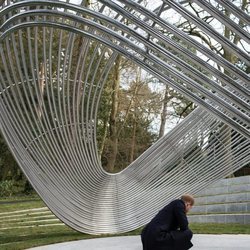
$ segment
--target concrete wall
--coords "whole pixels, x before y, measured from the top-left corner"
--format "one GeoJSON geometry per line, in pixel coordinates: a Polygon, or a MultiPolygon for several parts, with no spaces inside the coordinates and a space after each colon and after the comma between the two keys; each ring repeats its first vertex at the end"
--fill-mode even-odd
{"type": "Polygon", "coordinates": [[[241,177],[220,180],[204,190],[195,196],[195,205],[191,211],[188,217],[190,222],[209,223],[231,223],[250,224],[250,176],[245,176],[241,177]]]}

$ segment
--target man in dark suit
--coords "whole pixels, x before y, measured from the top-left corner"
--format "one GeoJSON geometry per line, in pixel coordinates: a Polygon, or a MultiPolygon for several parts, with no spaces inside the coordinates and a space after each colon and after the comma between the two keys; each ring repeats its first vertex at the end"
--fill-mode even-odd
{"type": "Polygon", "coordinates": [[[186,194],[179,199],[173,201],[166,206],[161,210],[159,212],[143,230],[141,236],[143,246],[143,250],[185,250],[190,249],[193,245],[191,242],[192,235],[192,231],[188,227],[188,220],[186,215],[192,207],[194,203],[194,198],[190,195],[186,194]]]}

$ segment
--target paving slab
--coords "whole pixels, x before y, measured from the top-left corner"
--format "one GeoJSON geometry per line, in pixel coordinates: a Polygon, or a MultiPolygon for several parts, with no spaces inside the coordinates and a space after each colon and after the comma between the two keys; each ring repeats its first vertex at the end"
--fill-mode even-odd
{"type": "MultiPolygon", "coordinates": [[[[141,246],[140,236],[123,236],[119,237],[112,237],[92,239],[82,240],[67,242],[38,247],[27,249],[30,250],[142,250],[142,244],[141,246]]],[[[250,235],[215,235],[195,234],[193,237],[192,242],[194,245],[191,250],[250,250],[250,235]]]]}

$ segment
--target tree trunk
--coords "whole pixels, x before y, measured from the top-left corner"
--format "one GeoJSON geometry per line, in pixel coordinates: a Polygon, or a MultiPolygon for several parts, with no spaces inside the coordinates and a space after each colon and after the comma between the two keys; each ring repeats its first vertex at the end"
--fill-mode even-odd
{"type": "Polygon", "coordinates": [[[38,81],[39,93],[40,95],[38,96],[37,111],[38,117],[41,121],[42,115],[42,107],[43,99],[45,84],[45,64],[43,63],[40,64],[39,77],[38,81]]]}
{"type": "Polygon", "coordinates": [[[159,138],[160,138],[164,135],[166,122],[167,114],[167,106],[169,99],[168,97],[169,87],[166,85],[164,97],[162,110],[161,117],[161,121],[159,133],[159,138]]]}
{"type": "Polygon", "coordinates": [[[133,121],[132,136],[131,141],[130,156],[130,163],[134,161],[135,148],[136,142],[136,135],[137,123],[135,115],[133,115],[133,121]]]}
{"type": "Polygon", "coordinates": [[[107,165],[107,169],[109,172],[113,172],[118,150],[118,144],[117,127],[117,123],[118,103],[119,90],[120,80],[120,71],[121,57],[119,54],[115,62],[114,73],[114,78],[112,86],[112,92],[113,90],[112,97],[112,102],[110,118],[109,126],[110,130],[110,152],[107,165]]]}
{"type": "Polygon", "coordinates": [[[108,119],[106,120],[105,118],[104,125],[104,132],[101,140],[99,152],[99,158],[101,159],[103,152],[105,144],[106,138],[107,138],[108,128],[108,119]]]}

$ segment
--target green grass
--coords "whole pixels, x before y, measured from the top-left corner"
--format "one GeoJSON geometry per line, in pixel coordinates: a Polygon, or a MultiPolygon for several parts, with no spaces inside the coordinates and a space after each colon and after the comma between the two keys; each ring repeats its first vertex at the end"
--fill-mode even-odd
{"type": "MultiPolygon", "coordinates": [[[[0,229],[0,250],[21,250],[33,247],[74,240],[87,239],[99,237],[109,237],[115,235],[91,235],[80,233],[72,229],[65,225],[59,226],[35,226],[39,223],[37,222],[31,224],[35,227],[4,229],[0,229]]],[[[28,197],[20,198],[13,197],[9,199],[0,199],[0,213],[10,212],[44,207],[46,206],[41,199],[36,196],[34,197],[28,197]]],[[[138,230],[128,233],[121,235],[134,235],[140,233],[140,228],[138,230]]],[[[8,227],[8,220],[6,219],[0,223],[2,227],[8,227]]],[[[24,217],[23,221],[28,220],[25,217],[26,213],[24,213],[24,217]]],[[[54,222],[46,222],[46,224],[50,224],[54,222]]],[[[13,227],[13,224],[9,224],[9,226],[13,227]]],[[[39,221],[39,217],[37,220],[39,221]]]]}
{"type": "MultiPolygon", "coordinates": [[[[100,237],[104,237],[115,236],[113,235],[102,235],[96,236],[80,233],[72,229],[65,225],[61,226],[38,226],[26,228],[18,229],[10,229],[4,230],[0,229],[0,250],[21,250],[33,247],[68,241],[100,237]]],[[[203,224],[191,223],[190,227],[194,234],[250,234],[250,225],[226,224],[203,224]]],[[[45,206],[43,202],[36,197],[31,201],[30,196],[22,200],[12,199],[4,200],[0,200],[0,202],[11,202],[9,203],[0,205],[0,212],[7,212],[19,210],[43,207],[45,206]]],[[[137,229],[137,230],[119,235],[137,235],[141,233],[141,229],[137,229]]]]}
{"type": "Polygon", "coordinates": [[[6,199],[0,199],[0,213],[5,212],[10,212],[18,210],[23,210],[28,209],[45,207],[46,206],[42,200],[37,196],[30,196],[32,197],[26,196],[28,197],[13,197],[6,199]]]}
{"type": "Polygon", "coordinates": [[[191,223],[190,225],[190,229],[192,230],[194,234],[250,234],[250,226],[248,225],[236,224],[232,224],[214,223],[191,223]]]}
{"type": "Polygon", "coordinates": [[[3,230],[0,234],[0,250],[17,250],[26,249],[32,247],[50,244],[60,242],[89,238],[89,236],[84,234],[79,233],[71,229],[66,226],[55,226],[51,227],[39,227],[20,229],[3,230]]]}
{"type": "MultiPolygon", "coordinates": [[[[54,226],[50,227],[38,227],[22,229],[18,229],[4,230],[0,231],[0,250],[21,250],[33,247],[45,245],[62,242],[100,237],[109,237],[115,235],[102,235],[96,236],[84,234],[77,232],[66,226],[54,226]]],[[[189,226],[195,234],[250,234],[250,229],[249,225],[225,224],[198,224],[194,223],[189,226]]],[[[131,232],[119,235],[136,235],[140,234],[140,229],[131,232]]]]}
{"type": "MultiPolygon", "coordinates": [[[[38,227],[22,229],[18,229],[4,230],[0,231],[0,250],[21,250],[33,247],[45,245],[62,242],[77,240],[94,238],[101,237],[110,237],[114,235],[89,235],[77,232],[66,226],[54,226],[50,227],[38,227]]],[[[129,235],[135,235],[140,233],[140,229],[134,231],[129,233],[121,234],[122,236],[129,235]]]]}

